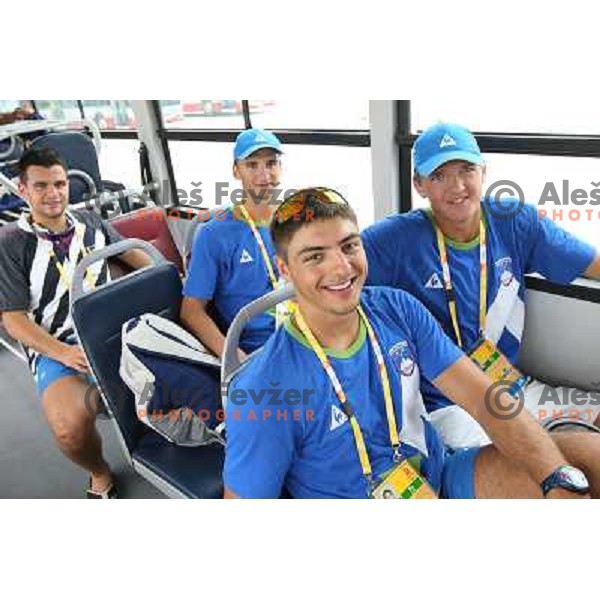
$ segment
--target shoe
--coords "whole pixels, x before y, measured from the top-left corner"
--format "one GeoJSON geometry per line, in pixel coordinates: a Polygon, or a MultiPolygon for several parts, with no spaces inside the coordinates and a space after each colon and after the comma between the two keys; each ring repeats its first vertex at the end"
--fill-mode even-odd
{"type": "Polygon", "coordinates": [[[86,491],[86,499],[118,499],[118,494],[116,486],[114,483],[111,483],[108,488],[107,488],[101,492],[92,489],[91,484],[91,479],[90,477],[89,487],[86,491]]]}

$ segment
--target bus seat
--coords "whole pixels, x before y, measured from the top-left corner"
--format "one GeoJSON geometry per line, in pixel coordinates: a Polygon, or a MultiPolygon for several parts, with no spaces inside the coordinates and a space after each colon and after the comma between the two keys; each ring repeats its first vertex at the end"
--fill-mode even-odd
{"type": "Polygon", "coordinates": [[[0,169],[8,177],[13,177],[17,175],[15,167],[21,157],[25,148],[25,142],[21,136],[16,135],[0,141],[0,169]]]}
{"type": "Polygon", "coordinates": [[[16,195],[11,193],[7,193],[0,197],[0,212],[8,211],[25,208],[26,203],[23,199],[16,195]]]}
{"type": "MultiPolygon", "coordinates": [[[[0,174],[10,180],[14,178],[17,174],[16,166],[24,150],[24,142],[18,135],[5,140],[0,141],[0,174]]],[[[18,217],[18,212],[27,205],[24,200],[3,185],[4,181],[0,180],[0,225],[16,220],[18,217]]]]}
{"type": "MultiPolygon", "coordinates": [[[[221,374],[221,385],[223,406],[226,406],[228,387],[233,377],[243,365],[240,361],[238,351],[240,338],[244,328],[250,320],[268,310],[275,308],[279,303],[287,301],[294,297],[295,291],[292,284],[287,284],[279,289],[268,293],[250,303],[241,309],[232,322],[227,333],[224,347],[221,374]]],[[[247,360],[251,360],[260,349],[250,355],[247,360]]]]}
{"type": "Polygon", "coordinates": [[[89,361],[92,372],[97,381],[104,403],[112,416],[124,450],[136,472],[148,480],[170,497],[191,498],[222,498],[222,471],[224,456],[223,447],[217,446],[188,448],[175,446],[142,424],[137,417],[133,395],[118,376],[121,351],[121,330],[123,323],[134,317],[150,312],[178,321],[182,289],[181,279],[174,265],[167,262],[149,242],[131,239],[122,241],[91,253],[81,261],[75,272],[71,294],[71,310],[76,333],[89,361]],[[116,255],[133,248],[142,249],[152,257],[153,265],[125,276],[87,293],[82,292],[83,276],[90,263],[116,255]]]}
{"type": "Polygon", "coordinates": [[[136,238],[149,242],[160,251],[164,258],[176,265],[179,273],[183,273],[183,263],[182,258],[175,244],[167,223],[165,212],[161,206],[142,209],[121,215],[109,221],[124,238],[136,238]]]}
{"type": "Polygon", "coordinates": [[[600,391],[600,369],[598,365],[598,356],[600,356],[600,282],[578,278],[569,287],[551,283],[539,277],[527,277],[527,298],[525,314],[525,324],[518,366],[525,372],[544,382],[556,386],[566,386],[588,391],[600,391]]]}
{"type": "MultiPolygon", "coordinates": [[[[586,392],[600,392],[600,372],[597,358],[600,353],[600,282],[578,279],[569,286],[554,284],[536,276],[526,278],[528,288],[525,315],[525,325],[518,365],[527,374],[554,387],[572,388],[586,392]]],[[[600,432],[582,416],[570,410],[561,410],[565,407],[549,400],[553,416],[543,424],[548,431],[573,430],[600,432]]]]}
{"type": "Polygon", "coordinates": [[[21,198],[15,194],[7,193],[0,196],[0,226],[16,221],[21,213],[27,206],[26,202],[21,198]]]}
{"type": "MultiPolygon", "coordinates": [[[[195,238],[201,228],[207,223],[216,217],[221,208],[208,210],[206,209],[199,209],[193,219],[180,221],[185,225],[184,233],[182,254],[184,264],[185,274],[188,275],[191,262],[191,254],[195,238]]],[[[206,311],[223,335],[227,335],[227,328],[223,322],[215,305],[212,299],[207,304],[206,311]]]]}
{"type": "Polygon", "coordinates": [[[194,241],[197,234],[204,224],[216,218],[218,212],[223,210],[222,208],[210,209],[207,215],[206,209],[201,209],[195,217],[188,223],[183,243],[183,248],[182,253],[187,271],[189,268],[194,241]]]}
{"type": "Polygon", "coordinates": [[[72,205],[83,201],[86,195],[94,194],[103,190],[95,145],[90,137],[80,132],[53,132],[39,137],[32,142],[31,148],[53,148],[62,156],[68,166],[69,176],[69,200],[72,205]]]}
{"type": "Polygon", "coordinates": [[[189,268],[191,257],[191,253],[196,234],[202,224],[199,218],[199,215],[196,216],[188,225],[185,235],[182,252],[184,259],[186,267],[186,272],[189,268]]]}

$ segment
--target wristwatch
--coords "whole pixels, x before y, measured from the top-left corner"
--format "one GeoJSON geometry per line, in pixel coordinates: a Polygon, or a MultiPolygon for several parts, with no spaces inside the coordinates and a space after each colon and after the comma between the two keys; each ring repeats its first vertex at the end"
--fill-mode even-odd
{"type": "Polygon", "coordinates": [[[577,494],[584,495],[589,493],[590,489],[589,483],[584,473],[578,469],[568,465],[561,465],[541,483],[542,495],[547,496],[550,491],[556,488],[564,489],[577,494]]]}

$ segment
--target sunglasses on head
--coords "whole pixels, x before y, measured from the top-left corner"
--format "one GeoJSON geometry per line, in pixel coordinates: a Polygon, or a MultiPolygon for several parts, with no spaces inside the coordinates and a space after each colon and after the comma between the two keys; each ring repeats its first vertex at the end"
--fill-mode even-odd
{"type": "Polygon", "coordinates": [[[348,204],[345,198],[338,192],[332,189],[323,187],[316,187],[303,189],[296,192],[283,201],[274,214],[274,218],[277,223],[283,223],[297,217],[304,209],[308,201],[311,199],[328,204],[348,204]]]}

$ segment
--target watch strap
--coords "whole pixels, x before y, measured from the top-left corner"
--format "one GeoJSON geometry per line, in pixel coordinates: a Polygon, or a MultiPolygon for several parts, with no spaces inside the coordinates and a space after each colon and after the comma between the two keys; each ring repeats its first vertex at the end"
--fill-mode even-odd
{"type": "Polygon", "coordinates": [[[542,495],[547,496],[550,491],[557,488],[564,489],[574,493],[583,495],[589,493],[590,489],[588,481],[584,473],[578,469],[567,465],[561,465],[541,483],[542,495]],[[576,476],[581,480],[579,483],[574,481],[572,476],[576,476]]]}

